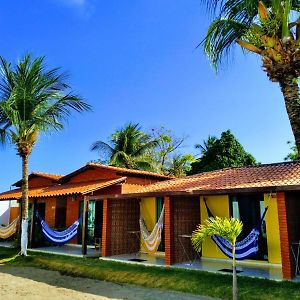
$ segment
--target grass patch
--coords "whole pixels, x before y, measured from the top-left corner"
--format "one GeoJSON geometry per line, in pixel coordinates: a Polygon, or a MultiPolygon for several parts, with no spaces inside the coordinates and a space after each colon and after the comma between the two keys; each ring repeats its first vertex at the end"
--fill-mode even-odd
{"type": "MultiPolygon", "coordinates": [[[[198,295],[203,295],[225,299],[231,299],[231,288],[232,280],[231,276],[200,271],[170,268],[146,266],[106,261],[95,259],[79,258],[30,252],[30,256],[26,257],[18,257],[5,265],[10,266],[28,266],[58,271],[63,274],[68,275],[108,281],[121,284],[133,284],[148,287],[192,293],[198,295]]],[[[240,299],[300,299],[300,283],[289,282],[285,281],[281,282],[277,282],[268,280],[243,277],[239,277],[238,280],[240,299]]],[[[12,257],[17,254],[18,250],[0,248],[0,259],[12,257]]]]}

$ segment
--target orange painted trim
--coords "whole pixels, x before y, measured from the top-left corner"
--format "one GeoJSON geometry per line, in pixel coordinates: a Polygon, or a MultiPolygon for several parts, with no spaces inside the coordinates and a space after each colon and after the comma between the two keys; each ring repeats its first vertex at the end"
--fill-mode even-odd
{"type": "Polygon", "coordinates": [[[103,202],[103,217],[102,236],[102,256],[105,257],[110,256],[111,252],[110,245],[110,229],[111,231],[110,225],[110,221],[111,211],[109,205],[109,201],[108,199],[104,199],[103,202]]]}
{"type": "Polygon", "coordinates": [[[172,207],[172,203],[170,197],[166,196],[164,198],[164,204],[165,210],[164,210],[165,230],[165,264],[168,266],[172,265],[174,261],[174,248],[172,242],[173,244],[174,239],[173,220],[172,207]]]}
{"type": "Polygon", "coordinates": [[[282,270],[283,278],[286,279],[292,279],[294,271],[293,273],[292,257],[290,249],[290,241],[288,229],[287,211],[285,193],[283,192],[278,192],[277,194],[278,216],[279,221],[280,241],[281,250],[282,264],[282,270]]]}

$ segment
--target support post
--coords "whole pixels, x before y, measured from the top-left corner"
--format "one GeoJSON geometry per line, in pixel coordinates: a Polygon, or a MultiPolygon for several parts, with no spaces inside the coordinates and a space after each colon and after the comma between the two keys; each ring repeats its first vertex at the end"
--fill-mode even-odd
{"type": "Polygon", "coordinates": [[[85,256],[87,253],[87,243],[88,225],[88,210],[89,210],[88,206],[89,202],[86,197],[85,195],[84,197],[83,214],[82,231],[82,254],[85,256]]]}
{"type": "Polygon", "coordinates": [[[292,279],[294,276],[294,267],[292,259],[291,251],[290,247],[291,243],[289,235],[287,209],[285,193],[283,192],[278,192],[277,195],[278,216],[279,220],[280,240],[281,250],[282,266],[282,270],[283,278],[286,279],[292,279]]]}
{"type": "Polygon", "coordinates": [[[33,248],[34,247],[35,239],[34,240],[35,235],[36,219],[36,217],[37,201],[35,198],[32,204],[32,208],[31,223],[30,229],[29,244],[29,248],[33,248]]]}
{"type": "Polygon", "coordinates": [[[165,196],[164,199],[164,203],[165,209],[164,213],[165,227],[165,262],[167,266],[169,266],[173,264],[175,259],[174,254],[174,230],[173,225],[174,227],[173,220],[173,215],[172,202],[169,196],[165,196]]]}
{"type": "Polygon", "coordinates": [[[110,229],[111,231],[110,221],[111,213],[108,199],[104,199],[103,202],[103,217],[102,236],[102,256],[105,257],[109,256],[111,255],[110,242],[110,229]]]}

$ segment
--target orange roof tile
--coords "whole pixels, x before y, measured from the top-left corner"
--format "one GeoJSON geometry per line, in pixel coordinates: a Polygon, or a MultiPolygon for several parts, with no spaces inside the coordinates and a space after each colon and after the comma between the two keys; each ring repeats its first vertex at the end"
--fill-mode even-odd
{"type": "Polygon", "coordinates": [[[171,179],[169,178],[171,177],[160,174],[152,172],[145,171],[132,169],[123,168],[111,166],[95,163],[87,163],[85,166],[78,169],[68,174],[61,178],[60,182],[64,182],[68,181],[68,179],[84,171],[89,168],[93,168],[91,167],[102,169],[115,171],[125,176],[129,174],[142,176],[155,178],[160,179],[171,179]]]}
{"type": "MultiPolygon", "coordinates": [[[[55,181],[56,181],[63,177],[63,175],[53,174],[49,173],[37,172],[33,172],[29,174],[29,179],[33,177],[41,177],[55,181]]],[[[20,180],[16,182],[12,185],[18,187],[22,185],[22,180],[20,180]]]]}
{"type": "Polygon", "coordinates": [[[245,167],[229,168],[211,172],[207,172],[191,176],[156,183],[142,188],[135,191],[135,193],[146,193],[169,192],[196,192],[207,191],[226,190],[249,189],[254,188],[287,187],[300,185],[300,162],[287,162],[281,163],[269,164],[245,167]]]}
{"type": "Polygon", "coordinates": [[[39,172],[33,172],[30,174],[42,177],[51,179],[56,180],[57,180],[63,177],[63,175],[49,173],[39,172]]]}
{"type": "MultiPolygon", "coordinates": [[[[75,194],[87,194],[94,191],[116,184],[124,182],[126,179],[126,177],[116,179],[112,180],[94,181],[92,182],[74,183],[60,185],[56,185],[48,187],[34,188],[29,189],[29,197],[46,197],[59,196],[75,194]]],[[[21,189],[16,189],[11,191],[5,192],[0,194],[0,200],[20,199],[22,195],[21,193],[21,189]]]]}

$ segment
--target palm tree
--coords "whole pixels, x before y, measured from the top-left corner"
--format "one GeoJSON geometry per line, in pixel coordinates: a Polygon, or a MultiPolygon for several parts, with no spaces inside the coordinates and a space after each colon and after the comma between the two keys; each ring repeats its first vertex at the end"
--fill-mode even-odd
{"type": "Polygon", "coordinates": [[[292,130],[295,138],[297,148],[300,153],[300,117],[299,87],[297,82],[300,72],[300,20],[299,15],[300,9],[300,5],[299,1],[293,0],[265,0],[260,2],[251,0],[206,0],[207,7],[216,13],[216,17],[210,26],[203,42],[205,51],[212,64],[217,68],[236,43],[245,49],[261,56],[263,69],[271,81],[279,83],[284,99],[292,130]]]}
{"type": "Polygon", "coordinates": [[[232,288],[233,300],[239,299],[238,298],[237,277],[236,270],[235,247],[237,238],[240,234],[242,230],[243,226],[242,222],[240,220],[232,218],[228,219],[229,218],[223,218],[217,217],[213,218],[207,219],[204,224],[199,225],[197,229],[193,232],[192,237],[192,243],[196,251],[200,252],[202,245],[203,241],[208,237],[215,235],[220,236],[226,239],[231,243],[232,247],[232,260],[233,282],[233,286],[232,288]]]}
{"type": "Polygon", "coordinates": [[[191,167],[191,163],[195,161],[195,157],[191,154],[175,154],[172,158],[169,164],[169,166],[167,170],[167,175],[177,177],[181,177],[186,176],[187,172],[190,171],[191,167]]]}
{"type": "Polygon", "coordinates": [[[203,155],[208,152],[218,139],[214,136],[210,136],[210,134],[207,139],[208,140],[203,140],[203,144],[196,144],[195,147],[196,149],[200,149],[201,154],[203,155]]]}
{"type": "Polygon", "coordinates": [[[27,256],[28,199],[28,159],[38,139],[39,133],[63,129],[63,122],[74,111],[80,112],[90,110],[90,106],[84,102],[81,98],[71,93],[69,85],[66,83],[67,75],[59,72],[59,68],[49,69],[48,70],[44,62],[44,57],[32,58],[31,55],[25,55],[15,67],[0,56],[1,75],[0,84],[0,136],[2,144],[8,141],[15,145],[18,154],[22,160],[22,204],[21,253],[27,256]]]}
{"type": "Polygon", "coordinates": [[[108,163],[109,165],[127,168],[132,169],[149,170],[152,168],[151,163],[146,156],[149,149],[151,149],[157,145],[157,141],[151,140],[148,135],[141,131],[141,127],[137,124],[130,123],[112,134],[110,140],[110,144],[102,141],[97,141],[91,145],[91,151],[96,151],[103,155],[107,157],[108,163]]]}

